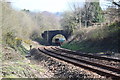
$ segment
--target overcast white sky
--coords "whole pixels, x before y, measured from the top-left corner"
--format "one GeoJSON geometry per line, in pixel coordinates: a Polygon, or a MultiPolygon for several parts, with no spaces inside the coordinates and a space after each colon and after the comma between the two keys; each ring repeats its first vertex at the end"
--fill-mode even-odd
{"type": "Polygon", "coordinates": [[[13,3],[12,4],[14,8],[21,9],[28,9],[32,11],[44,11],[57,12],[62,11],[67,9],[67,8],[66,4],[67,6],[66,0],[11,0],[13,3]]]}
{"type": "MultiPolygon", "coordinates": [[[[27,9],[31,11],[43,11],[58,12],[62,12],[69,9],[69,5],[68,4],[74,1],[75,2],[80,2],[82,5],[82,2],[85,0],[7,0],[13,3],[11,3],[13,7],[13,8],[18,9],[27,9]]],[[[101,7],[102,6],[104,6],[105,1],[104,0],[100,0],[101,7]]],[[[87,0],[89,1],[91,0],[87,0]]]]}

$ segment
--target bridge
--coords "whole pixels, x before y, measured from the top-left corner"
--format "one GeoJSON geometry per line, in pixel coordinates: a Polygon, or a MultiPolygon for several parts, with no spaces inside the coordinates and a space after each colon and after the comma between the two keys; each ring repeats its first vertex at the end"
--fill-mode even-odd
{"type": "Polygon", "coordinates": [[[71,32],[70,32],[63,30],[52,30],[48,31],[44,31],[42,34],[43,39],[45,39],[51,46],[53,37],[57,35],[58,34],[59,34],[63,35],[66,39],[66,40],[71,36],[71,32]]]}

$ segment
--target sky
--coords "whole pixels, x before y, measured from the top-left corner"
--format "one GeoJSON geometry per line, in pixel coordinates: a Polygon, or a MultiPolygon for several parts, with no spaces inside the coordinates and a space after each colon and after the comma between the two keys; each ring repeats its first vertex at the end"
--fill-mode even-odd
{"type": "MultiPolygon", "coordinates": [[[[18,10],[25,9],[36,12],[42,11],[57,12],[62,12],[70,9],[70,3],[74,2],[78,2],[82,5],[84,1],[85,0],[8,0],[6,1],[10,1],[13,8],[18,9],[18,10]]],[[[104,0],[100,0],[100,5],[103,7],[101,8],[105,8],[105,1],[104,0]]],[[[89,1],[91,0],[87,0],[89,1]]]]}
{"type": "Polygon", "coordinates": [[[31,11],[46,11],[55,12],[59,12],[64,11],[68,9],[68,8],[67,4],[68,6],[67,0],[9,0],[13,3],[11,3],[13,7],[13,8],[20,9],[29,9],[31,11]]]}

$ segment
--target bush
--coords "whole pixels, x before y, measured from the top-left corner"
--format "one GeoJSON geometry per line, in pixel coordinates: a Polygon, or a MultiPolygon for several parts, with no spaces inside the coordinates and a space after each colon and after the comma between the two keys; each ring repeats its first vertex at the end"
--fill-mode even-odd
{"type": "Polygon", "coordinates": [[[120,36],[119,38],[120,32],[120,22],[116,22],[108,26],[104,26],[101,28],[97,28],[89,30],[91,28],[86,29],[86,31],[84,33],[82,38],[85,38],[83,39],[79,38],[81,35],[81,31],[78,37],[69,44],[68,42],[68,44],[64,44],[62,47],[74,50],[79,50],[85,52],[100,52],[107,51],[120,52],[119,50],[120,50],[119,46],[120,40],[120,36]],[[78,38],[79,40],[76,39],[78,38]]]}
{"type": "Polygon", "coordinates": [[[15,42],[16,44],[15,39],[14,33],[10,32],[8,32],[4,37],[3,39],[6,41],[3,41],[7,44],[9,44],[7,45],[13,48],[15,48],[15,42]]]}

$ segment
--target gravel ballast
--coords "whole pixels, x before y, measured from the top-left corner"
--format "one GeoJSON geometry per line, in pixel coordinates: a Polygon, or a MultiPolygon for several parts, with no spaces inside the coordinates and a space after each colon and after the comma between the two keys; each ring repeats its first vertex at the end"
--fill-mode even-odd
{"type": "Polygon", "coordinates": [[[105,78],[105,77],[91,71],[86,70],[84,69],[71,64],[64,61],[62,61],[58,59],[51,57],[41,52],[37,49],[33,48],[35,49],[33,49],[30,51],[31,57],[29,59],[33,62],[35,62],[40,65],[48,69],[48,73],[50,72],[54,73],[52,75],[54,74],[53,78],[105,78]]]}

